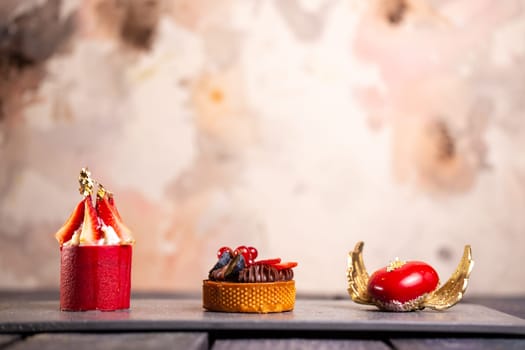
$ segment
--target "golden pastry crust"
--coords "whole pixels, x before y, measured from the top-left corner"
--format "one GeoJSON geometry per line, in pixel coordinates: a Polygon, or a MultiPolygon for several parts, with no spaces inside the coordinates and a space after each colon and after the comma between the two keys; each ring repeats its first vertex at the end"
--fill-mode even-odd
{"type": "Polygon", "coordinates": [[[203,307],[210,311],[230,312],[253,313],[271,313],[289,311],[294,308],[296,291],[294,280],[278,282],[258,283],[244,283],[220,282],[205,280],[203,282],[203,307]]]}

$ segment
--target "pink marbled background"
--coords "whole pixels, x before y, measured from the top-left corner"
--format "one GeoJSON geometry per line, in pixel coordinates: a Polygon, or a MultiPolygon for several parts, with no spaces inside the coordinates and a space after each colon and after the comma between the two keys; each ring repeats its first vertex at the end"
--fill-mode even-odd
{"type": "MultiPolygon", "coordinates": [[[[58,283],[58,245],[53,236],[78,200],[76,179],[80,168],[88,164],[95,177],[116,193],[121,213],[137,238],[134,254],[133,289],[198,291],[219,246],[256,245],[262,256],[297,260],[296,279],[299,292],[345,294],[346,255],[358,240],[365,240],[365,261],[370,271],[386,264],[395,257],[424,260],[434,265],[444,280],[454,271],[465,244],[472,244],[475,263],[469,293],[525,294],[525,175],[525,1],[338,0],[197,0],[132,1],[62,0],[59,22],[72,19],[75,27],[62,47],[44,60],[0,80],[0,240],[0,288],[56,287],[58,283]],[[130,24],[152,30],[145,40],[126,37],[130,24]]],[[[40,6],[47,1],[19,1],[20,6],[40,6]]]]}

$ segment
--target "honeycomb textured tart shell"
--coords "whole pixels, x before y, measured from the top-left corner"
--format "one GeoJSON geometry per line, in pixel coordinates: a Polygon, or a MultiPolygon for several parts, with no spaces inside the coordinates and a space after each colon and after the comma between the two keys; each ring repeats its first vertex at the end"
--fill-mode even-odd
{"type": "Polygon", "coordinates": [[[259,283],[248,283],[218,282],[207,280],[203,280],[203,307],[210,311],[230,312],[253,313],[271,313],[289,311],[294,309],[296,290],[294,280],[277,282],[259,283]]]}

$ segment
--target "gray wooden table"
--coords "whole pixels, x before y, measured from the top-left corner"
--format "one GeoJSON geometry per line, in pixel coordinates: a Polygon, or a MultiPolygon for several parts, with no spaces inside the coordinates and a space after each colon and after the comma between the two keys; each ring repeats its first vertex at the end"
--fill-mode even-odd
{"type": "Polygon", "coordinates": [[[203,311],[199,297],[161,294],[133,295],[131,310],[112,312],[59,312],[58,307],[58,296],[56,292],[30,292],[22,293],[0,292],[0,349],[138,349],[269,349],[273,350],[286,349],[525,349],[525,298],[471,298],[444,312],[427,311],[406,313],[390,313],[377,311],[373,308],[356,305],[346,298],[313,298],[299,297],[293,312],[266,315],[217,313],[203,311]]]}

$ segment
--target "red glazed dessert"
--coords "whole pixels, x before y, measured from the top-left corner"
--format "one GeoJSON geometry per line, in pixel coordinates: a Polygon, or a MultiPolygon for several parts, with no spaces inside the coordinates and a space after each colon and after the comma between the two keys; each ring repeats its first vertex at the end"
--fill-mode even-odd
{"type": "Polygon", "coordinates": [[[80,176],[80,192],[84,197],[76,207],[70,217],[59,231],[55,235],[60,245],[61,263],[60,270],[60,309],[66,311],[74,311],[97,310],[109,311],[121,309],[128,309],[130,305],[131,270],[132,250],[133,241],[130,231],[123,223],[114,201],[113,195],[99,184],[94,206],[92,196],[95,183],[90,177],[88,169],[82,169],[80,176]]]}
{"type": "Polygon", "coordinates": [[[347,274],[348,282],[348,292],[353,301],[360,304],[377,306],[380,310],[391,311],[413,311],[428,308],[435,310],[445,310],[453,306],[461,300],[466,290],[471,272],[474,264],[470,245],[465,246],[461,260],[452,276],[440,287],[438,273],[429,264],[418,261],[402,261],[398,259],[392,262],[388,266],[378,270],[369,277],[364,264],[362,254],[364,243],[359,241],[349,255],[347,274]]]}
{"type": "Polygon", "coordinates": [[[439,283],[439,278],[437,272],[429,265],[423,262],[415,261],[404,262],[396,260],[388,266],[377,271],[372,274],[368,283],[368,293],[373,300],[383,308],[389,310],[393,310],[401,309],[406,305],[417,304],[430,293],[434,291],[439,283]]]}

